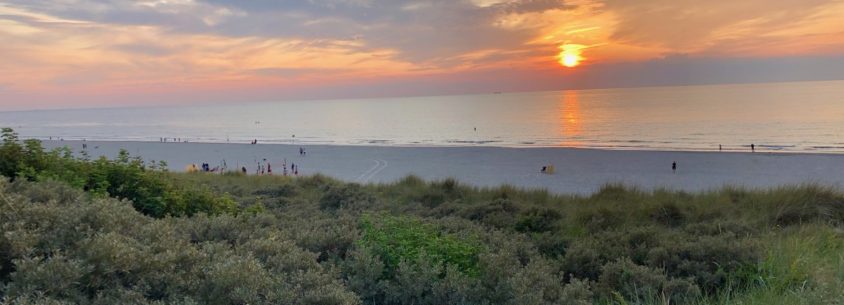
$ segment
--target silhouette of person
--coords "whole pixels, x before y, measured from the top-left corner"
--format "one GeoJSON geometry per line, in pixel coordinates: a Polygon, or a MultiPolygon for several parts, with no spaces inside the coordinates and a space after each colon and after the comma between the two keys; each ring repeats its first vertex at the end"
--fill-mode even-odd
{"type": "Polygon", "coordinates": [[[677,164],[676,161],[672,163],[672,169],[673,173],[676,173],[677,168],[677,164]]]}
{"type": "Polygon", "coordinates": [[[755,144],[751,144],[751,148],[752,152],[755,152],[755,144]]]}

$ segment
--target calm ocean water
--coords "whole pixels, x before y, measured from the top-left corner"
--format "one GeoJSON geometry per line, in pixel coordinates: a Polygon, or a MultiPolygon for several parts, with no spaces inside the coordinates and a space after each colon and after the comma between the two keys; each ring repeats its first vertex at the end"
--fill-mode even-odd
{"type": "Polygon", "coordinates": [[[478,95],[315,101],[292,101],[230,105],[0,112],[0,126],[14,127],[22,137],[102,140],[158,141],[162,136],[195,142],[248,142],[255,138],[261,143],[278,143],[427,146],[443,145],[518,146],[557,146],[614,149],[717,150],[720,143],[727,150],[746,150],[751,142],[761,150],[795,152],[844,152],[844,81],[813,82],[560,91],[478,95]]]}

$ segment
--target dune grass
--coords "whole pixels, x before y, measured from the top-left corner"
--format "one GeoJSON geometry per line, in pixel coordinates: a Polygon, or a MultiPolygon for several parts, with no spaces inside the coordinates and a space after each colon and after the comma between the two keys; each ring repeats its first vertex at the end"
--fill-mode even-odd
{"type": "Polygon", "coordinates": [[[844,216],[844,195],[834,189],[809,184],[765,190],[748,190],[731,187],[699,193],[692,193],[664,190],[644,191],[619,185],[608,185],[591,196],[556,195],[540,190],[523,191],[512,187],[480,188],[463,185],[451,179],[430,182],[411,176],[393,183],[373,185],[347,184],[320,176],[300,178],[276,177],[220,177],[204,175],[184,175],[184,179],[211,186],[236,197],[242,202],[262,201],[268,209],[290,213],[294,206],[298,209],[332,196],[326,194],[340,193],[342,198],[358,198],[332,206],[332,212],[341,215],[360,215],[374,211],[405,217],[409,215],[433,223],[467,220],[473,226],[522,237],[538,256],[549,261],[563,276],[563,283],[580,280],[590,283],[590,302],[606,304],[833,304],[841,299],[844,286],[844,232],[841,227],[844,216]],[[607,265],[628,258],[630,264],[622,264],[620,273],[607,274],[607,265]],[[614,282],[610,277],[619,277],[626,273],[643,282],[614,282]],[[283,200],[258,194],[286,194],[283,200]],[[626,284],[641,285],[632,290],[626,284]]]}
{"type": "Polygon", "coordinates": [[[427,181],[411,176],[392,183],[359,185],[319,175],[303,177],[243,176],[238,174],[172,173],[137,159],[89,160],[40,151],[34,142],[20,147],[12,138],[0,150],[0,191],[0,304],[596,304],[843,304],[844,287],[844,194],[838,190],[809,184],[754,191],[731,187],[698,193],[657,190],[649,191],[609,184],[591,196],[558,195],[541,190],[522,190],[509,186],[474,188],[453,179],[427,181]]]}

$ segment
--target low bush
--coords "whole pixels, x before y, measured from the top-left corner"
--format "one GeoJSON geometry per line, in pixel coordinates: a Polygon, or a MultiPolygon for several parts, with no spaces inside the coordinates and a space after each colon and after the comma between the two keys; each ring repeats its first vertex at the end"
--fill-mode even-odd
{"type": "Polygon", "coordinates": [[[844,195],[838,190],[810,185],[769,190],[724,189],[694,194],[667,190],[643,191],[610,184],[592,196],[561,196],[542,191],[524,191],[513,187],[475,188],[450,180],[428,182],[412,176],[391,184],[369,185],[348,184],[322,175],[298,177],[179,174],[122,153],[114,160],[76,157],[66,148],[45,152],[37,141],[20,141],[12,131],[6,131],[0,155],[0,189],[0,304],[420,304],[772,304],[834,304],[844,297],[844,261],[841,257],[844,195]]]}
{"type": "Polygon", "coordinates": [[[557,227],[559,221],[562,217],[561,213],[555,210],[549,209],[542,209],[534,208],[520,215],[518,220],[515,225],[516,231],[523,232],[545,232],[553,230],[557,227]]]}
{"type": "Polygon", "coordinates": [[[76,159],[68,148],[60,148],[47,153],[38,140],[26,140],[21,144],[13,130],[4,127],[2,134],[2,146],[0,146],[0,172],[13,180],[22,179],[33,181],[60,181],[96,195],[127,199],[132,201],[134,207],[142,213],[156,217],[188,215],[199,213],[217,214],[237,212],[237,204],[228,195],[215,193],[208,189],[184,183],[178,185],[166,172],[166,163],[157,163],[147,164],[140,158],[131,156],[123,149],[114,161],[103,157],[92,161],[85,157],[76,159]]]}
{"type": "Polygon", "coordinates": [[[208,304],[360,304],[359,298],[345,287],[332,272],[317,262],[317,254],[306,251],[284,237],[285,233],[269,225],[279,221],[271,216],[227,215],[156,219],[138,213],[127,203],[108,198],[98,199],[81,196],[70,202],[35,202],[26,196],[43,185],[19,181],[12,192],[5,181],[0,181],[0,227],[4,233],[0,237],[0,256],[3,268],[0,274],[0,304],[32,303],[37,304],[126,304],[189,303],[208,304]]]}
{"type": "Polygon", "coordinates": [[[374,199],[370,194],[363,191],[361,186],[357,184],[348,184],[334,185],[328,184],[324,189],[323,194],[319,201],[319,206],[322,210],[333,211],[340,209],[351,208],[355,208],[360,209],[365,208],[371,204],[374,199]]]}
{"type": "Polygon", "coordinates": [[[468,275],[477,275],[479,271],[477,262],[481,247],[477,241],[472,239],[462,239],[450,234],[443,233],[434,226],[415,218],[365,215],[361,221],[362,237],[360,241],[361,245],[373,249],[382,259],[386,267],[386,272],[395,272],[402,262],[413,262],[423,256],[435,264],[441,264],[445,266],[453,266],[468,275]]]}
{"type": "Polygon", "coordinates": [[[604,295],[621,295],[625,300],[629,300],[635,303],[685,304],[698,299],[701,294],[700,289],[692,282],[687,279],[670,278],[661,270],[635,264],[628,259],[624,258],[605,264],[602,268],[602,273],[597,285],[604,295]]]}

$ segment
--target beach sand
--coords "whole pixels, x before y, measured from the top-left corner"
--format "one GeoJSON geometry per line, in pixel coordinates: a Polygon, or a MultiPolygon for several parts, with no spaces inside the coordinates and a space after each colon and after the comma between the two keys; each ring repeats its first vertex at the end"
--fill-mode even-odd
{"type": "MultiPolygon", "coordinates": [[[[720,188],[727,185],[751,188],[765,188],[812,183],[844,189],[844,155],[802,154],[787,154],[762,152],[748,153],[642,151],[560,148],[437,147],[404,147],[305,145],[307,156],[299,156],[297,145],[264,144],[161,143],[157,142],[95,142],[87,141],[88,151],[92,157],[105,156],[114,158],[120,149],[126,149],[132,156],[140,156],[145,160],[165,160],[171,171],[184,171],[188,164],[208,162],[213,168],[225,160],[230,170],[246,166],[249,174],[255,174],[257,162],[265,158],[271,163],[275,175],[281,175],[283,159],[300,167],[300,175],[322,174],[351,182],[391,182],[411,174],[427,180],[439,180],[452,177],[465,184],[483,187],[493,187],[505,184],[531,189],[542,188],[561,194],[591,194],[607,183],[619,183],[648,190],[659,188],[690,191],[702,191],[720,188]],[[557,170],[554,175],[541,174],[540,169],[545,164],[553,164],[557,170]],[[677,162],[678,168],[676,174],[671,171],[672,162],[677,162]]],[[[83,141],[43,141],[47,149],[66,146],[77,152],[81,150],[83,141]]]]}

